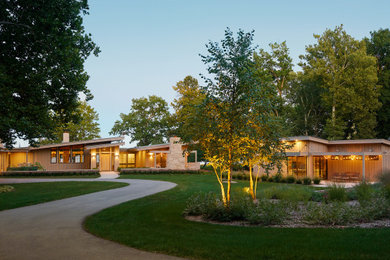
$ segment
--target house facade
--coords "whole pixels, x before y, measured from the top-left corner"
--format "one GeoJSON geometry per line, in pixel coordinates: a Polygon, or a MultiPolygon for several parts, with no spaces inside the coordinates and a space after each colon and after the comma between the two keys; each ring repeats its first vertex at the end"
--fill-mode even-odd
{"type": "MultiPolygon", "coordinates": [[[[307,136],[286,137],[283,141],[290,145],[290,149],[286,151],[287,160],[283,163],[282,174],[286,176],[292,175],[298,178],[308,177],[313,178],[317,177],[324,180],[339,181],[359,181],[363,180],[370,181],[377,181],[379,175],[386,171],[390,171],[390,141],[383,139],[340,140],[330,141],[319,138],[307,136]]],[[[264,169],[260,168],[260,173],[265,173],[264,169]]],[[[277,169],[273,169],[271,174],[275,174],[277,169]]]]}
{"type": "Polygon", "coordinates": [[[63,143],[44,145],[37,147],[31,147],[17,148],[10,150],[0,147],[0,173],[6,171],[8,167],[16,167],[38,163],[46,170],[57,170],[98,169],[101,171],[116,171],[120,168],[165,168],[175,170],[200,170],[200,165],[196,159],[196,152],[185,153],[187,146],[180,142],[180,138],[173,136],[168,144],[153,145],[149,146],[130,148],[122,148],[124,141],[124,137],[114,137],[75,142],[69,142],[69,134],[64,132],[63,143]],[[195,160],[189,161],[189,158],[195,158],[195,160]]]}

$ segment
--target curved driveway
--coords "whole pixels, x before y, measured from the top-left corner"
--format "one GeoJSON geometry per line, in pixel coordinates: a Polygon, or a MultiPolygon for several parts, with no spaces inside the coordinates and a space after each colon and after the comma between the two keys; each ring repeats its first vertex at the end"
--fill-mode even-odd
{"type": "Polygon", "coordinates": [[[121,188],[98,192],[80,196],[9,210],[0,211],[0,259],[121,259],[178,259],[174,257],[141,251],[93,236],[82,229],[82,223],[85,217],[106,208],[131,200],[136,199],[173,188],[176,184],[168,182],[143,180],[118,179],[0,179],[0,184],[13,183],[67,181],[113,181],[129,183],[131,185],[121,188]]]}

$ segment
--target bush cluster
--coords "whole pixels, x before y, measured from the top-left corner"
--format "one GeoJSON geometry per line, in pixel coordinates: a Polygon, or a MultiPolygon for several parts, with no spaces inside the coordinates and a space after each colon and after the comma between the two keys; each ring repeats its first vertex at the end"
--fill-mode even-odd
{"type": "Polygon", "coordinates": [[[204,219],[223,222],[236,221],[247,221],[252,224],[270,225],[283,223],[288,216],[288,212],[285,208],[289,206],[285,201],[275,202],[266,199],[262,199],[255,203],[245,194],[235,194],[230,203],[229,207],[225,207],[222,201],[213,193],[197,193],[189,198],[187,202],[186,207],[183,212],[184,215],[189,216],[202,216],[204,219]]]}
{"type": "Polygon", "coordinates": [[[165,168],[160,169],[156,169],[150,170],[152,169],[127,168],[123,168],[119,169],[121,175],[138,174],[200,174],[203,172],[199,170],[179,170],[163,169],[165,168]]]}
{"type": "Polygon", "coordinates": [[[21,166],[19,167],[9,167],[8,166],[7,171],[36,171],[38,170],[38,166],[21,166]]]}
{"type": "Polygon", "coordinates": [[[95,170],[91,169],[93,170],[77,170],[57,171],[12,171],[2,172],[0,175],[2,177],[29,177],[48,176],[77,176],[86,175],[91,176],[96,175],[96,176],[100,175],[99,170],[95,170]]]}

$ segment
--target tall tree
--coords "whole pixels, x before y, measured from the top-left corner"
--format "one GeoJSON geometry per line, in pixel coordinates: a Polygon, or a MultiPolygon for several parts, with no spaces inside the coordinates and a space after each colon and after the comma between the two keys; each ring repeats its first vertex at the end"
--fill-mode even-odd
{"type": "Polygon", "coordinates": [[[54,138],[47,138],[41,141],[40,144],[54,143],[58,143],[62,141],[63,136],[63,132],[68,131],[70,137],[70,141],[76,141],[89,140],[97,138],[100,138],[100,130],[98,120],[99,120],[99,116],[95,109],[89,105],[86,101],[79,101],[79,106],[72,112],[76,118],[82,118],[76,122],[71,121],[62,125],[57,126],[53,134],[54,138]]]}
{"type": "Polygon", "coordinates": [[[371,32],[371,39],[365,38],[365,41],[367,45],[367,53],[377,58],[377,62],[378,84],[382,86],[380,93],[379,99],[382,105],[377,114],[377,122],[378,124],[376,129],[378,138],[390,139],[390,29],[380,29],[377,31],[371,32]]]}
{"type": "Polygon", "coordinates": [[[144,97],[136,99],[132,99],[131,109],[129,114],[125,114],[121,113],[120,116],[121,120],[116,121],[110,133],[111,134],[121,134],[130,135],[132,142],[137,140],[137,145],[142,146],[153,144],[159,144],[167,141],[172,122],[172,118],[167,103],[163,98],[153,95],[152,95],[147,98],[144,97]]]}
{"type": "Polygon", "coordinates": [[[309,77],[320,81],[320,84],[325,90],[322,96],[322,100],[330,116],[326,121],[324,132],[327,138],[332,139],[347,139],[370,138],[375,137],[376,113],[380,106],[378,99],[380,86],[377,85],[376,62],[375,58],[367,54],[364,42],[356,40],[345,32],[342,26],[338,26],[333,30],[328,29],[321,35],[313,35],[318,40],[316,44],[307,46],[305,55],[301,56],[302,62],[300,63],[305,74],[309,77]]]}
{"type": "Polygon", "coordinates": [[[175,98],[171,104],[175,111],[173,115],[175,124],[176,124],[177,128],[175,132],[184,139],[184,135],[188,135],[190,130],[197,131],[196,127],[193,125],[188,125],[193,123],[192,118],[196,116],[196,107],[200,105],[204,101],[205,95],[199,85],[198,80],[190,76],[186,76],[183,81],[179,81],[173,88],[177,93],[179,97],[175,98]]]}
{"type": "Polygon", "coordinates": [[[272,142],[270,137],[275,138],[275,142],[280,144],[280,139],[271,133],[278,133],[279,128],[275,128],[277,120],[275,113],[277,92],[269,82],[262,83],[261,78],[257,77],[253,58],[254,48],[252,44],[253,32],[246,33],[239,29],[236,38],[228,28],[225,32],[225,38],[221,41],[221,45],[217,42],[210,42],[206,46],[208,50],[208,55],[201,55],[203,62],[208,66],[207,70],[213,78],[204,78],[207,84],[203,89],[206,96],[197,111],[196,122],[198,126],[192,140],[197,141],[205,152],[205,157],[213,167],[216,176],[221,188],[222,199],[228,207],[231,195],[231,176],[232,166],[246,161],[248,155],[256,154],[256,152],[251,153],[248,151],[254,148],[253,141],[261,142],[267,149],[272,142]],[[227,175],[227,181],[226,194],[222,179],[222,175],[225,171],[227,175]]]}
{"type": "Polygon", "coordinates": [[[291,75],[291,81],[286,96],[289,104],[289,108],[287,112],[287,119],[289,126],[290,135],[299,135],[323,137],[324,133],[323,132],[327,117],[329,116],[323,104],[321,97],[323,94],[324,90],[321,86],[319,81],[313,78],[309,78],[306,74],[299,72],[291,75]]]}
{"type": "Polygon", "coordinates": [[[66,122],[71,120],[73,110],[77,108],[79,94],[84,93],[89,100],[92,96],[86,86],[88,76],[84,69],[84,62],[93,51],[96,56],[99,50],[91,39],[91,35],[86,33],[83,26],[83,15],[89,14],[87,0],[39,0],[35,1],[19,0],[2,0],[0,4],[0,97],[1,103],[0,109],[0,139],[10,148],[17,137],[25,139],[33,145],[37,142],[37,138],[50,136],[58,122],[66,122]],[[56,119],[53,115],[57,115],[56,119]]]}

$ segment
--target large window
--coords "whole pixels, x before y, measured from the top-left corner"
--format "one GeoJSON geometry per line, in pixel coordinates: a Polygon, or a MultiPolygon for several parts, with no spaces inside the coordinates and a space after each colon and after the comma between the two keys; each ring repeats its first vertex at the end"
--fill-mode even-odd
{"type": "Polygon", "coordinates": [[[320,178],[323,179],[327,179],[327,160],[322,156],[315,156],[313,157],[314,161],[314,177],[320,178]]]}
{"type": "Polygon", "coordinates": [[[82,146],[75,146],[73,147],[72,148],[72,163],[83,163],[84,161],[84,150],[82,146]]]}
{"type": "Polygon", "coordinates": [[[50,154],[51,158],[50,156],[50,162],[54,164],[57,163],[57,150],[56,148],[52,148],[51,151],[51,156],[50,154]]]}
{"type": "Polygon", "coordinates": [[[136,166],[136,164],[135,153],[133,153],[121,152],[119,157],[120,165],[121,168],[132,168],[136,166]]]}
{"type": "Polygon", "coordinates": [[[288,175],[292,175],[299,178],[308,176],[307,175],[307,168],[306,157],[302,156],[290,156],[292,157],[288,157],[288,175]]]}
{"type": "Polygon", "coordinates": [[[62,147],[60,148],[59,149],[59,153],[58,151],[59,157],[59,163],[70,163],[70,147],[62,147]]]}

